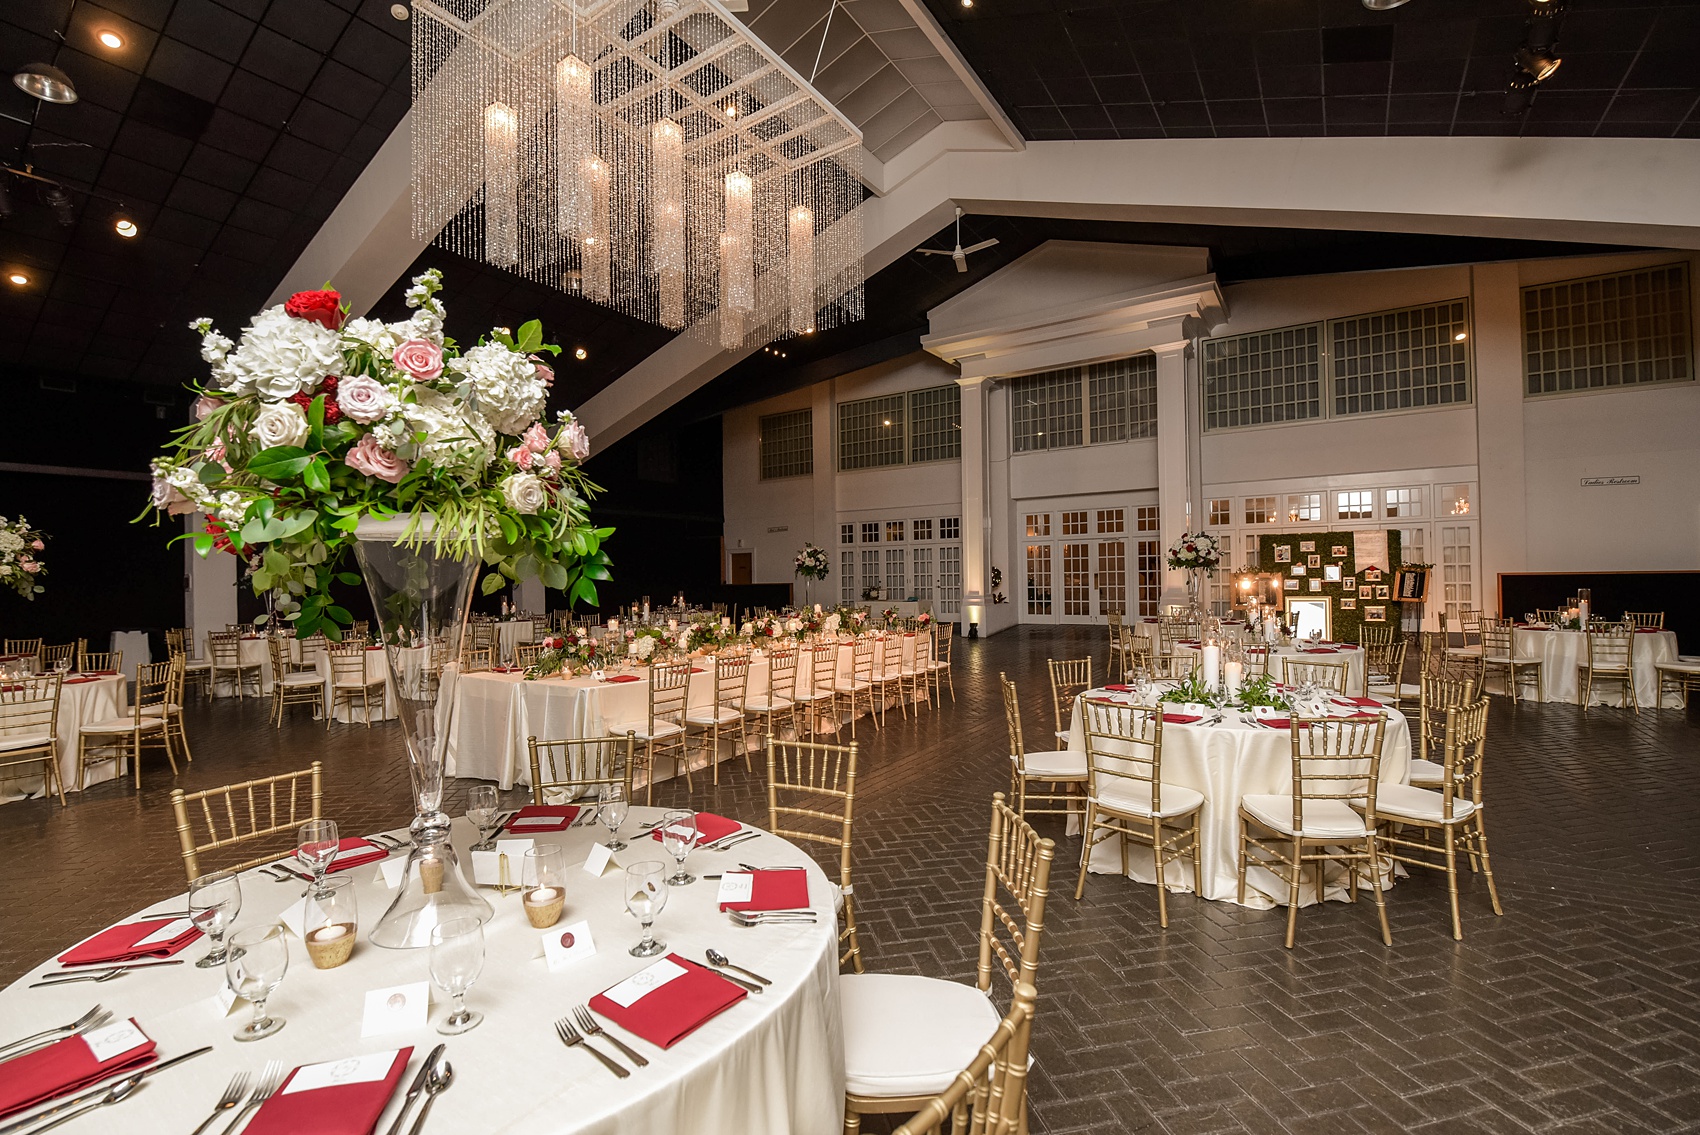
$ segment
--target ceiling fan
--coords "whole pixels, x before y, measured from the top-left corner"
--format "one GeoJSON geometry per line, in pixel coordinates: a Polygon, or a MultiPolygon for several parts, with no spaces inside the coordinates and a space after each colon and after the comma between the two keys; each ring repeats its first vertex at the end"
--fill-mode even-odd
{"type": "Polygon", "coordinates": [[[991,238],[964,248],[961,242],[960,224],[964,212],[959,206],[955,211],[956,237],[954,249],[948,251],[936,249],[920,248],[915,251],[927,255],[948,256],[952,258],[959,273],[967,273],[966,259],[967,255],[990,247],[999,243],[998,238],[991,238]]]}

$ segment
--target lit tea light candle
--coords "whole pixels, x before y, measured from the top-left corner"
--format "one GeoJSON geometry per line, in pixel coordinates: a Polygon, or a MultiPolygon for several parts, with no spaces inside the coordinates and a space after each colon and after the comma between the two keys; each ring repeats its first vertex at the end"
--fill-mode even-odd
{"type": "Polygon", "coordinates": [[[536,887],[526,893],[523,899],[524,909],[528,920],[533,927],[541,929],[550,927],[558,920],[564,906],[564,891],[558,887],[536,887]]]}
{"type": "Polygon", "coordinates": [[[326,944],[346,936],[349,932],[348,928],[342,925],[327,925],[309,933],[309,940],[316,944],[326,944]]]}
{"type": "Polygon", "coordinates": [[[544,905],[558,900],[562,894],[558,888],[550,887],[535,888],[527,894],[525,901],[536,905],[544,905]]]}

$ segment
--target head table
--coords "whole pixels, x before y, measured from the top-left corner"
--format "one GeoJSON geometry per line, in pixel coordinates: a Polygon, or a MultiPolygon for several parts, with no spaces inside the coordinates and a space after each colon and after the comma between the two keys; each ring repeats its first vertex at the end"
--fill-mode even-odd
{"type": "MultiPolygon", "coordinates": [[[[278,1059],[286,1068],[414,1046],[411,1062],[376,1129],[386,1131],[425,1055],[441,1041],[456,1074],[433,1108],[426,1131],[447,1133],[790,1132],[830,1135],[841,1130],[844,1082],[833,889],[815,863],[792,843],[766,833],[727,852],[695,851],[685,863],[693,875],[751,865],[804,865],[817,922],[739,927],[717,909],[717,882],[704,879],[671,891],[653,929],[673,954],[701,963],[710,947],[774,982],[763,994],[747,996],[664,1050],[603,1018],[602,1026],[650,1061],[621,1080],[581,1048],[569,1049],[555,1036],[554,1021],[653,962],[627,953],[640,937],[639,923],[624,911],[625,873],[612,866],[600,879],[578,869],[594,840],[607,841],[606,828],[582,824],[534,839],[563,845],[569,869],[568,904],[552,933],[587,920],[596,952],[552,974],[542,957],[541,932],[528,925],[518,895],[479,889],[497,911],[485,928],[488,958],[466,1002],[485,1019],[470,1032],[444,1038],[433,1027],[449,1013],[450,1000],[435,991],[428,1026],[362,1039],[362,1016],[366,992],[429,979],[427,951],[378,949],[365,938],[392,896],[371,864],[350,870],[358,896],[361,940],[348,964],[327,971],[312,968],[300,939],[288,934],[289,967],[267,1010],[288,1020],[281,1032],[253,1044],[231,1038],[250,1012],[242,1003],[227,1015],[216,999],[224,971],[194,968],[208,947],[199,941],[178,954],[186,964],[131,971],[115,981],[28,989],[45,964],[0,993],[0,1043],[75,1019],[98,1001],[120,1018],[132,1016],[166,1059],[209,1044],[213,1051],[151,1077],[128,1099],[69,1124],[65,1130],[183,1135],[209,1114],[232,1076],[278,1059]]],[[[304,882],[279,883],[251,870],[241,877],[243,904],[237,928],[268,924],[303,894],[304,882]]],[[[636,836],[640,821],[660,818],[663,810],[634,807],[620,832],[631,848],[615,854],[617,863],[669,859],[655,839],[636,836]]],[[[457,818],[454,839],[464,868],[476,832],[457,818]]],[[[182,912],[187,898],[180,894],[148,909],[182,912]]],[[[629,1068],[632,1062],[603,1040],[594,1043],[629,1068]]]]}

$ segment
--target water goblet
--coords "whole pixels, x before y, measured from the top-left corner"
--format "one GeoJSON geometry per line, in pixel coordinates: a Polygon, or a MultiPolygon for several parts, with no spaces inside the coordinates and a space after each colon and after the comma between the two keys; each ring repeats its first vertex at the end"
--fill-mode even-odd
{"type": "Polygon", "coordinates": [[[479,832],[479,841],[470,849],[476,851],[490,851],[496,847],[491,833],[498,810],[497,788],[492,785],[475,785],[470,789],[466,811],[466,818],[475,825],[479,832]]]}
{"type": "Polygon", "coordinates": [[[303,824],[299,829],[296,856],[312,872],[313,884],[309,893],[317,895],[323,892],[325,874],[337,855],[339,847],[338,827],[335,821],[323,819],[313,819],[303,824]]]}
{"type": "Polygon", "coordinates": [[[638,957],[653,957],[667,949],[666,944],[655,939],[652,933],[652,925],[655,918],[666,905],[668,894],[667,882],[664,877],[665,866],[662,862],[650,860],[635,864],[627,868],[626,905],[629,912],[641,921],[643,937],[639,944],[629,950],[630,955],[638,957]]]}
{"type": "Polygon", "coordinates": [[[677,872],[665,881],[671,886],[689,885],[697,880],[684,870],[684,863],[695,844],[698,833],[695,813],[686,809],[666,812],[661,830],[663,849],[676,860],[678,867],[677,872]]]}
{"type": "Polygon", "coordinates": [[[208,954],[196,963],[197,968],[208,969],[223,966],[227,955],[224,937],[240,910],[242,901],[238,877],[230,871],[216,871],[195,879],[189,884],[188,907],[192,923],[206,934],[212,946],[208,954]]]}
{"type": "Polygon", "coordinates": [[[618,837],[618,830],[627,815],[629,803],[623,784],[608,784],[602,786],[598,794],[598,821],[608,829],[612,838],[606,846],[611,851],[625,850],[629,845],[618,837]]]}
{"type": "Polygon", "coordinates": [[[265,926],[250,927],[232,934],[226,965],[226,977],[230,990],[238,996],[249,1000],[254,1008],[252,1020],[233,1035],[238,1042],[255,1041],[279,1032],[286,1023],[283,1018],[269,1016],[266,1011],[266,1002],[285,976],[288,966],[288,951],[282,924],[273,923],[265,926]]]}
{"type": "Polygon", "coordinates": [[[436,1030],[443,1035],[456,1035],[476,1027],[483,1019],[483,1014],[468,1010],[465,1005],[465,994],[481,973],[485,957],[485,946],[481,920],[469,917],[452,919],[433,927],[429,952],[429,967],[431,979],[440,990],[454,998],[455,1008],[436,1030]]]}

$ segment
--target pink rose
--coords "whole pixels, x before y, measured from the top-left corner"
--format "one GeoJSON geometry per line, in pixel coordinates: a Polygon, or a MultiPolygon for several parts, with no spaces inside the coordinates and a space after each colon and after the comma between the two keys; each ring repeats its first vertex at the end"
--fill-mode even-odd
{"type": "Polygon", "coordinates": [[[511,449],[507,455],[507,459],[521,469],[530,469],[535,455],[532,450],[523,445],[511,449]]]}
{"type": "MultiPolygon", "coordinates": [[[[165,511],[170,515],[184,515],[194,511],[193,503],[172,484],[156,474],[153,479],[151,489],[151,501],[154,507],[165,511]]],[[[34,545],[39,549],[42,543],[37,540],[34,545]]]]}
{"type": "Polygon", "coordinates": [[[397,346],[392,357],[396,366],[419,380],[431,381],[440,377],[443,370],[442,353],[441,348],[427,340],[419,339],[409,339],[397,346]]]}
{"type": "Polygon", "coordinates": [[[197,420],[204,420],[222,405],[222,401],[202,394],[195,402],[193,408],[197,420]]]}
{"type": "Polygon", "coordinates": [[[587,433],[579,422],[573,421],[563,431],[559,443],[569,451],[575,461],[582,462],[589,456],[590,445],[587,433]]]}
{"type": "Polygon", "coordinates": [[[354,376],[341,379],[336,392],[336,405],[347,418],[362,424],[370,424],[388,416],[397,408],[397,401],[393,393],[383,384],[367,376],[354,376]]]}
{"type": "Polygon", "coordinates": [[[345,456],[345,463],[357,472],[393,483],[399,483],[410,470],[410,465],[396,456],[393,452],[383,449],[372,435],[367,434],[345,456]]]}
{"type": "Polygon", "coordinates": [[[37,539],[32,542],[31,547],[35,550],[44,550],[44,541],[37,539]]]}
{"type": "Polygon", "coordinates": [[[531,425],[525,432],[521,439],[524,446],[535,453],[542,453],[550,448],[550,439],[543,425],[539,422],[531,425]]]}
{"type": "Polygon", "coordinates": [[[32,561],[27,561],[20,564],[24,571],[33,574],[39,572],[41,567],[39,563],[32,561]]]}
{"type": "Polygon", "coordinates": [[[562,461],[559,453],[551,450],[541,458],[541,462],[552,473],[559,473],[561,467],[562,461]]]}
{"type": "Polygon", "coordinates": [[[534,369],[536,377],[547,387],[552,385],[554,377],[554,372],[552,368],[542,363],[534,360],[534,369]]]}

